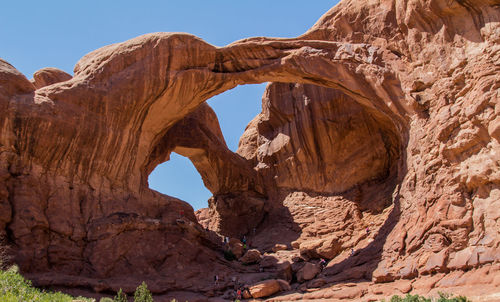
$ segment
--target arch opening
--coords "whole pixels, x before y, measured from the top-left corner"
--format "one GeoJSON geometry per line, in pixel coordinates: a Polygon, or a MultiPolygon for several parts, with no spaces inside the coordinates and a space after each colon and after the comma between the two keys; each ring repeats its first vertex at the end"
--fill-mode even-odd
{"type": "Polygon", "coordinates": [[[237,151],[240,138],[251,120],[255,118],[262,110],[261,99],[266,87],[267,83],[251,84],[241,85],[210,98],[207,102],[216,114],[225,140],[228,148],[233,152],[237,151]]]}
{"type": "Polygon", "coordinates": [[[159,165],[153,170],[149,176],[149,187],[159,192],[182,200],[190,204],[195,211],[208,206],[207,201],[213,194],[204,186],[201,176],[192,163],[188,158],[173,152],[172,152],[169,160],[159,165]]]}
{"type": "Polygon", "coordinates": [[[149,174],[148,179],[149,187],[161,193],[178,198],[190,204],[195,211],[208,207],[207,200],[215,193],[227,193],[233,190],[223,187],[231,185],[221,183],[221,179],[226,178],[226,182],[234,181],[230,171],[219,167],[222,159],[232,158],[232,164],[241,165],[238,159],[242,160],[236,153],[239,141],[247,126],[262,110],[261,99],[267,83],[241,85],[211,98],[196,111],[172,127],[165,136],[156,153],[160,157],[154,161],[158,163],[149,174]]]}
{"type": "MultiPolygon", "coordinates": [[[[183,199],[192,205],[195,210],[208,206],[220,215],[219,222],[234,221],[234,204],[244,204],[251,200],[262,211],[268,211],[268,202],[279,204],[280,196],[289,191],[299,191],[322,195],[348,195],[355,191],[362,195],[371,195],[364,187],[387,187],[383,195],[389,196],[397,177],[400,143],[392,123],[377,112],[363,105],[336,89],[307,84],[271,83],[262,98],[262,105],[255,99],[261,99],[264,84],[238,86],[214,97],[203,103],[168,130],[159,141],[152,153],[149,166],[151,172],[158,166],[163,166],[151,176],[161,178],[161,171],[167,171],[169,154],[175,152],[189,159],[198,172],[192,173],[198,180],[184,182],[204,185],[184,187],[188,194],[159,189],[162,193],[183,199]],[[197,192],[203,193],[202,202],[184,197],[197,192]],[[217,115],[208,103],[219,109],[220,123],[217,115]],[[237,151],[237,143],[242,138],[243,148],[237,151]],[[204,202],[212,196],[205,188],[213,194],[212,204],[204,202]],[[242,104],[255,106],[247,106],[240,110],[242,104]]],[[[388,205],[385,196],[375,203],[365,198],[355,198],[362,209],[369,209],[379,212],[388,205]]],[[[169,174],[176,175],[177,171],[170,170],[169,174]]],[[[154,189],[161,186],[149,186],[154,189]]]]}

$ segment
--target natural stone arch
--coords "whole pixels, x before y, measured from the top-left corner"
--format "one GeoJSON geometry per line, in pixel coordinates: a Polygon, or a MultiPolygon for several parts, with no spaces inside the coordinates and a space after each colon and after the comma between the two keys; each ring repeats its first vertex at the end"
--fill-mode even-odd
{"type": "MultiPolygon", "coordinates": [[[[190,221],[196,220],[189,206],[178,200],[157,194],[147,187],[147,175],[171,147],[193,158],[201,148],[193,145],[160,147],[174,125],[198,109],[210,97],[241,84],[273,81],[311,84],[338,89],[360,104],[391,132],[392,143],[398,151],[405,140],[407,111],[397,77],[384,62],[383,58],[392,54],[368,45],[300,40],[249,39],[221,48],[214,47],[193,36],[184,34],[151,34],[100,49],[84,57],[75,67],[75,76],[70,80],[37,89],[22,76],[11,72],[23,90],[8,93],[10,110],[3,116],[8,134],[5,139],[15,138],[15,144],[6,154],[11,154],[20,170],[14,173],[32,175],[23,184],[33,182],[32,186],[15,188],[9,194],[26,197],[17,200],[15,206],[31,208],[28,213],[5,218],[14,230],[11,237],[19,247],[18,261],[26,271],[47,271],[49,266],[62,273],[87,270],[102,278],[130,272],[135,267],[153,270],[154,254],[150,254],[147,263],[123,264],[137,261],[130,246],[132,237],[112,235],[133,232],[142,234],[145,228],[152,240],[161,242],[161,247],[167,250],[173,239],[160,238],[166,231],[177,235],[187,231],[191,242],[204,242],[197,231],[175,224],[179,212],[184,212],[190,221]],[[71,217],[79,217],[74,229],[75,238],[66,238],[66,225],[76,222],[71,217]],[[50,212],[65,210],[65,215],[43,216],[48,206],[50,212]],[[37,257],[32,251],[41,250],[43,261],[33,261],[37,257]],[[109,250],[108,261],[99,255],[102,250],[109,250]],[[30,216],[38,217],[33,225],[25,223],[30,216]],[[70,258],[59,262],[55,254],[70,258]],[[33,227],[41,231],[30,234],[33,227]],[[76,247],[75,242],[86,242],[76,247]],[[52,241],[50,234],[57,234],[52,241]]],[[[226,170],[243,176],[241,182],[226,184],[209,175],[211,186],[220,192],[247,191],[251,198],[261,198],[261,179],[246,176],[254,174],[252,167],[244,164],[237,169],[226,170]]],[[[262,200],[253,205],[260,208],[262,200]]],[[[197,249],[207,249],[202,243],[197,249]]]]}
{"type": "MultiPolygon", "coordinates": [[[[364,106],[392,135],[390,145],[401,151],[393,200],[401,206],[384,229],[385,241],[365,250],[364,256],[349,258],[331,272],[334,276],[363,276],[379,283],[442,272],[471,270],[468,281],[497,273],[498,249],[497,215],[489,210],[498,204],[498,174],[496,168],[499,135],[498,110],[498,6],[495,1],[479,1],[466,6],[460,1],[347,1],[332,9],[303,37],[285,40],[260,38],[244,40],[222,48],[215,48],[192,36],[180,34],[153,34],[101,49],[85,57],[79,64],[74,79],[38,89],[8,63],[0,60],[0,121],[3,130],[0,139],[0,230],[16,247],[16,259],[23,271],[57,274],[57,279],[39,275],[33,278],[40,285],[86,286],[95,290],[118,289],[125,281],[108,281],[119,276],[153,276],[147,281],[155,293],[188,288],[195,291],[212,285],[212,280],[196,279],[196,286],[181,285],[210,271],[228,269],[216,259],[195,222],[194,214],[184,202],[150,191],[145,184],[149,159],[169,129],[212,95],[240,84],[266,81],[297,82],[338,88],[364,106]],[[190,276],[171,275],[171,267],[190,267],[190,276]],[[198,254],[203,254],[204,268],[192,264],[198,254]],[[186,224],[176,223],[179,210],[186,213],[186,224]],[[188,251],[184,257],[179,257],[179,251],[188,251]],[[169,256],[159,260],[157,254],[169,256]],[[139,253],[144,246],[150,249],[139,253]]],[[[353,213],[331,213],[349,218],[353,213]]]]}
{"type": "Polygon", "coordinates": [[[226,145],[215,112],[204,102],[196,110],[189,114],[169,129],[161,139],[151,154],[150,161],[147,168],[147,175],[159,164],[167,160],[170,153],[175,152],[190,159],[202,177],[205,185],[213,194],[225,194],[231,192],[245,191],[250,190],[263,192],[263,185],[259,181],[256,173],[245,159],[229,150],[226,145]]]}
{"type": "MultiPolygon", "coordinates": [[[[268,195],[273,194],[272,181],[256,173],[251,164],[225,148],[224,154],[216,154],[206,149],[217,139],[207,138],[209,143],[202,146],[200,141],[187,141],[174,132],[195,131],[200,129],[182,126],[183,117],[212,129],[209,122],[199,118],[195,110],[209,98],[238,85],[263,82],[306,83],[339,90],[351,100],[362,106],[386,132],[388,152],[397,154],[393,157],[397,162],[406,138],[408,114],[413,110],[407,106],[398,80],[391,66],[385,63],[385,57],[395,57],[392,53],[369,45],[293,39],[272,39],[260,38],[244,40],[219,49],[196,37],[185,34],[158,33],[147,35],[96,50],[82,58],[75,67],[75,76],[72,80],[36,90],[35,101],[88,106],[88,110],[83,110],[82,119],[96,119],[100,128],[117,130],[109,137],[108,130],[95,136],[99,146],[90,146],[88,142],[82,143],[93,150],[86,153],[79,152],[76,160],[91,162],[83,178],[89,177],[96,171],[105,172],[104,178],[113,179],[113,184],[135,192],[148,191],[147,179],[154,166],[162,162],[172,150],[189,157],[202,176],[207,188],[217,196],[229,194],[231,202],[216,213],[232,212],[237,205],[245,205],[236,194],[243,194],[245,200],[254,200],[249,205],[262,213],[268,195]],[[119,144],[120,149],[116,149],[116,141],[126,142],[119,144]],[[119,162],[106,167],[105,162],[119,162]],[[85,158],[91,153],[95,158],[85,158]],[[194,114],[194,120],[188,114],[194,114]]],[[[251,219],[256,211],[241,207],[239,221],[259,223],[260,219],[251,219]]],[[[236,216],[230,215],[221,220],[233,221],[236,216]]],[[[391,163],[393,173],[399,168],[391,163]]]]}
{"type": "MultiPolygon", "coordinates": [[[[105,157],[126,162],[108,171],[110,178],[120,180],[129,188],[135,191],[143,190],[147,182],[147,167],[150,154],[168,129],[210,97],[241,84],[271,81],[311,83],[339,89],[392,125],[393,130],[399,137],[406,127],[406,115],[409,110],[405,105],[402,91],[394,74],[384,63],[384,51],[368,45],[291,39],[286,40],[256,39],[243,40],[223,48],[216,48],[191,35],[183,34],[150,34],[97,50],[83,57],[75,68],[75,76],[72,80],[36,90],[35,102],[53,102],[59,105],[65,103],[89,108],[82,115],[92,115],[102,127],[108,127],[117,130],[116,136],[127,142],[121,150],[115,150],[114,140],[97,136],[101,150],[114,149],[112,153],[104,152],[105,157]],[[75,101],[75,91],[79,92],[75,101]],[[102,112],[110,113],[103,117],[102,112]]],[[[94,166],[88,170],[96,171],[103,169],[94,166]]],[[[102,162],[92,162],[99,167],[102,162]]]]}

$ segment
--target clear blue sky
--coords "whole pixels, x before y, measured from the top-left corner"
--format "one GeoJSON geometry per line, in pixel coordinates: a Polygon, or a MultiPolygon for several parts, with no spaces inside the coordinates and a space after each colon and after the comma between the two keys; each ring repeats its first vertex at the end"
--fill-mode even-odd
{"type": "MultiPolygon", "coordinates": [[[[305,32],[328,10],[336,4],[338,0],[274,0],[232,1],[226,0],[132,1],[128,0],[114,1],[27,1],[18,0],[3,2],[0,23],[0,56],[30,78],[35,71],[44,67],[57,67],[71,74],[76,63],[86,53],[109,44],[123,41],[149,32],[187,32],[196,35],[215,46],[223,46],[239,39],[256,36],[279,37],[295,37],[305,32]]],[[[209,102],[216,112],[227,143],[231,150],[236,150],[239,138],[250,120],[261,111],[261,98],[266,84],[241,86],[212,98],[209,102]]],[[[150,187],[158,191],[187,201],[196,209],[207,206],[207,199],[212,195],[203,185],[201,178],[189,160],[177,155],[173,154],[172,159],[156,168],[149,178],[150,187]]]]}

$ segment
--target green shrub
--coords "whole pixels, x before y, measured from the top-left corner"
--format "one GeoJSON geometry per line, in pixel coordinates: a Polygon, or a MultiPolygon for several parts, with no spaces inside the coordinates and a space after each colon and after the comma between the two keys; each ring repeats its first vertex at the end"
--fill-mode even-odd
{"type": "Polygon", "coordinates": [[[74,298],[69,295],[58,292],[46,292],[37,288],[33,287],[30,280],[26,280],[19,272],[17,266],[13,266],[7,270],[0,270],[0,301],[5,302],[71,302],[76,299],[82,301],[95,301],[91,299],[81,297],[74,298]]]}
{"type": "Polygon", "coordinates": [[[403,298],[395,295],[396,296],[391,297],[390,302],[444,302],[471,302],[467,298],[463,296],[455,297],[451,297],[452,295],[440,292],[439,293],[439,298],[435,299],[426,298],[422,296],[408,294],[404,297],[403,298]]]}
{"type": "Polygon", "coordinates": [[[439,292],[439,297],[437,300],[437,302],[470,302],[470,300],[464,296],[452,297],[452,295],[447,293],[439,292]]]}
{"type": "Polygon", "coordinates": [[[113,302],[115,301],[111,298],[107,297],[104,297],[100,299],[99,302],[113,302]]]}
{"type": "Polygon", "coordinates": [[[128,300],[127,295],[123,292],[121,288],[120,288],[113,300],[115,302],[128,302],[128,300]]]}
{"type": "Polygon", "coordinates": [[[412,295],[408,294],[403,298],[396,296],[397,295],[391,297],[390,302],[431,302],[431,300],[426,298],[422,296],[416,295],[412,295]]]}
{"type": "Polygon", "coordinates": [[[135,292],[134,295],[134,302],[153,302],[153,300],[151,292],[149,291],[145,282],[141,282],[143,283],[137,287],[135,292]]]}

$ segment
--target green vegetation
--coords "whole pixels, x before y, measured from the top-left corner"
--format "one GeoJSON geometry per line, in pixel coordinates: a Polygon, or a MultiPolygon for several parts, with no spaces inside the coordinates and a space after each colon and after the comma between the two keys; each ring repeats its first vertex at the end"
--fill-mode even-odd
{"type": "MultiPolygon", "coordinates": [[[[6,270],[6,264],[8,261],[6,250],[0,237],[0,301],[5,302],[72,302],[76,300],[83,302],[95,302],[95,299],[82,297],[75,298],[69,295],[58,292],[49,292],[33,287],[31,281],[26,279],[20,274],[17,266],[12,266],[6,270]]],[[[147,287],[146,283],[142,281],[142,284],[137,287],[134,296],[134,302],[152,302],[154,301],[151,293],[147,287]]],[[[120,289],[113,299],[105,297],[100,299],[100,302],[128,302],[127,295],[120,289]]]]}
{"type": "MultiPolygon", "coordinates": [[[[439,292],[439,297],[434,299],[428,298],[423,297],[423,296],[407,294],[405,297],[393,296],[390,300],[390,302],[470,302],[470,300],[463,296],[456,297],[452,297],[452,295],[445,293],[439,292]]],[[[381,300],[384,301],[386,300],[381,300]]]]}
{"type": "Polygon", "coordinates": [[[137,287],[135,292],[134,295],[134,302],[153,302],[153,300],[151,292],[149,291],[145,282],[141,282],[143,283],[137,287]]]}
{"type": "MultiPolygon", "coordinates": [[[[49,292],[33,287],[31,281],[24,278],[19,272],[17,266],[13,266],[6,270],[0,270],[0,301],[5,302],[72,302],[76,300],[83,302],[95,302],[95,299],[82,297],[75,298],[69,295],[59,292],[49,292]]],[[[134,294],[134,302],[154,302],[151,292],[148,289],[146,283],[142,281],[142,284],[138,286],[134,294]]],[[[128,302],[127,295],[120,289],[117,294],[113,299],[109,298],[101,298],[99,302],[128,302]]]]}
{"type": "Polygon", "coordinates": [[[96,300],[81,297],[75,298],[60,292],[46,292],[37,288],[33,287],[30,280],[26,280],[18,271],[17,266],[13,266],[6,270],[0,270],[0,301],[7,302],[71,302],[74,300],[87,301],[91,302],[96,300]]]}
{"type": "Polygon", "coordinates": [[[120,289],[117,294],[114,298],[113,301],[116,302],[128,302],[127,295],[123,292],[121,288],[120,289]]]}
{"type": "MultiPolygon", "coordinates": [[[[154,302],[152,295],[148,288],[146,283],[142,281],[142,284],[137,287],[134,293],[134,302],[154,302]]],[[[121,287],[120,289],[117,293],[117,294],[112,301],[115,302],[128,302],[127,295],[122,291],[121,287]]]]}

